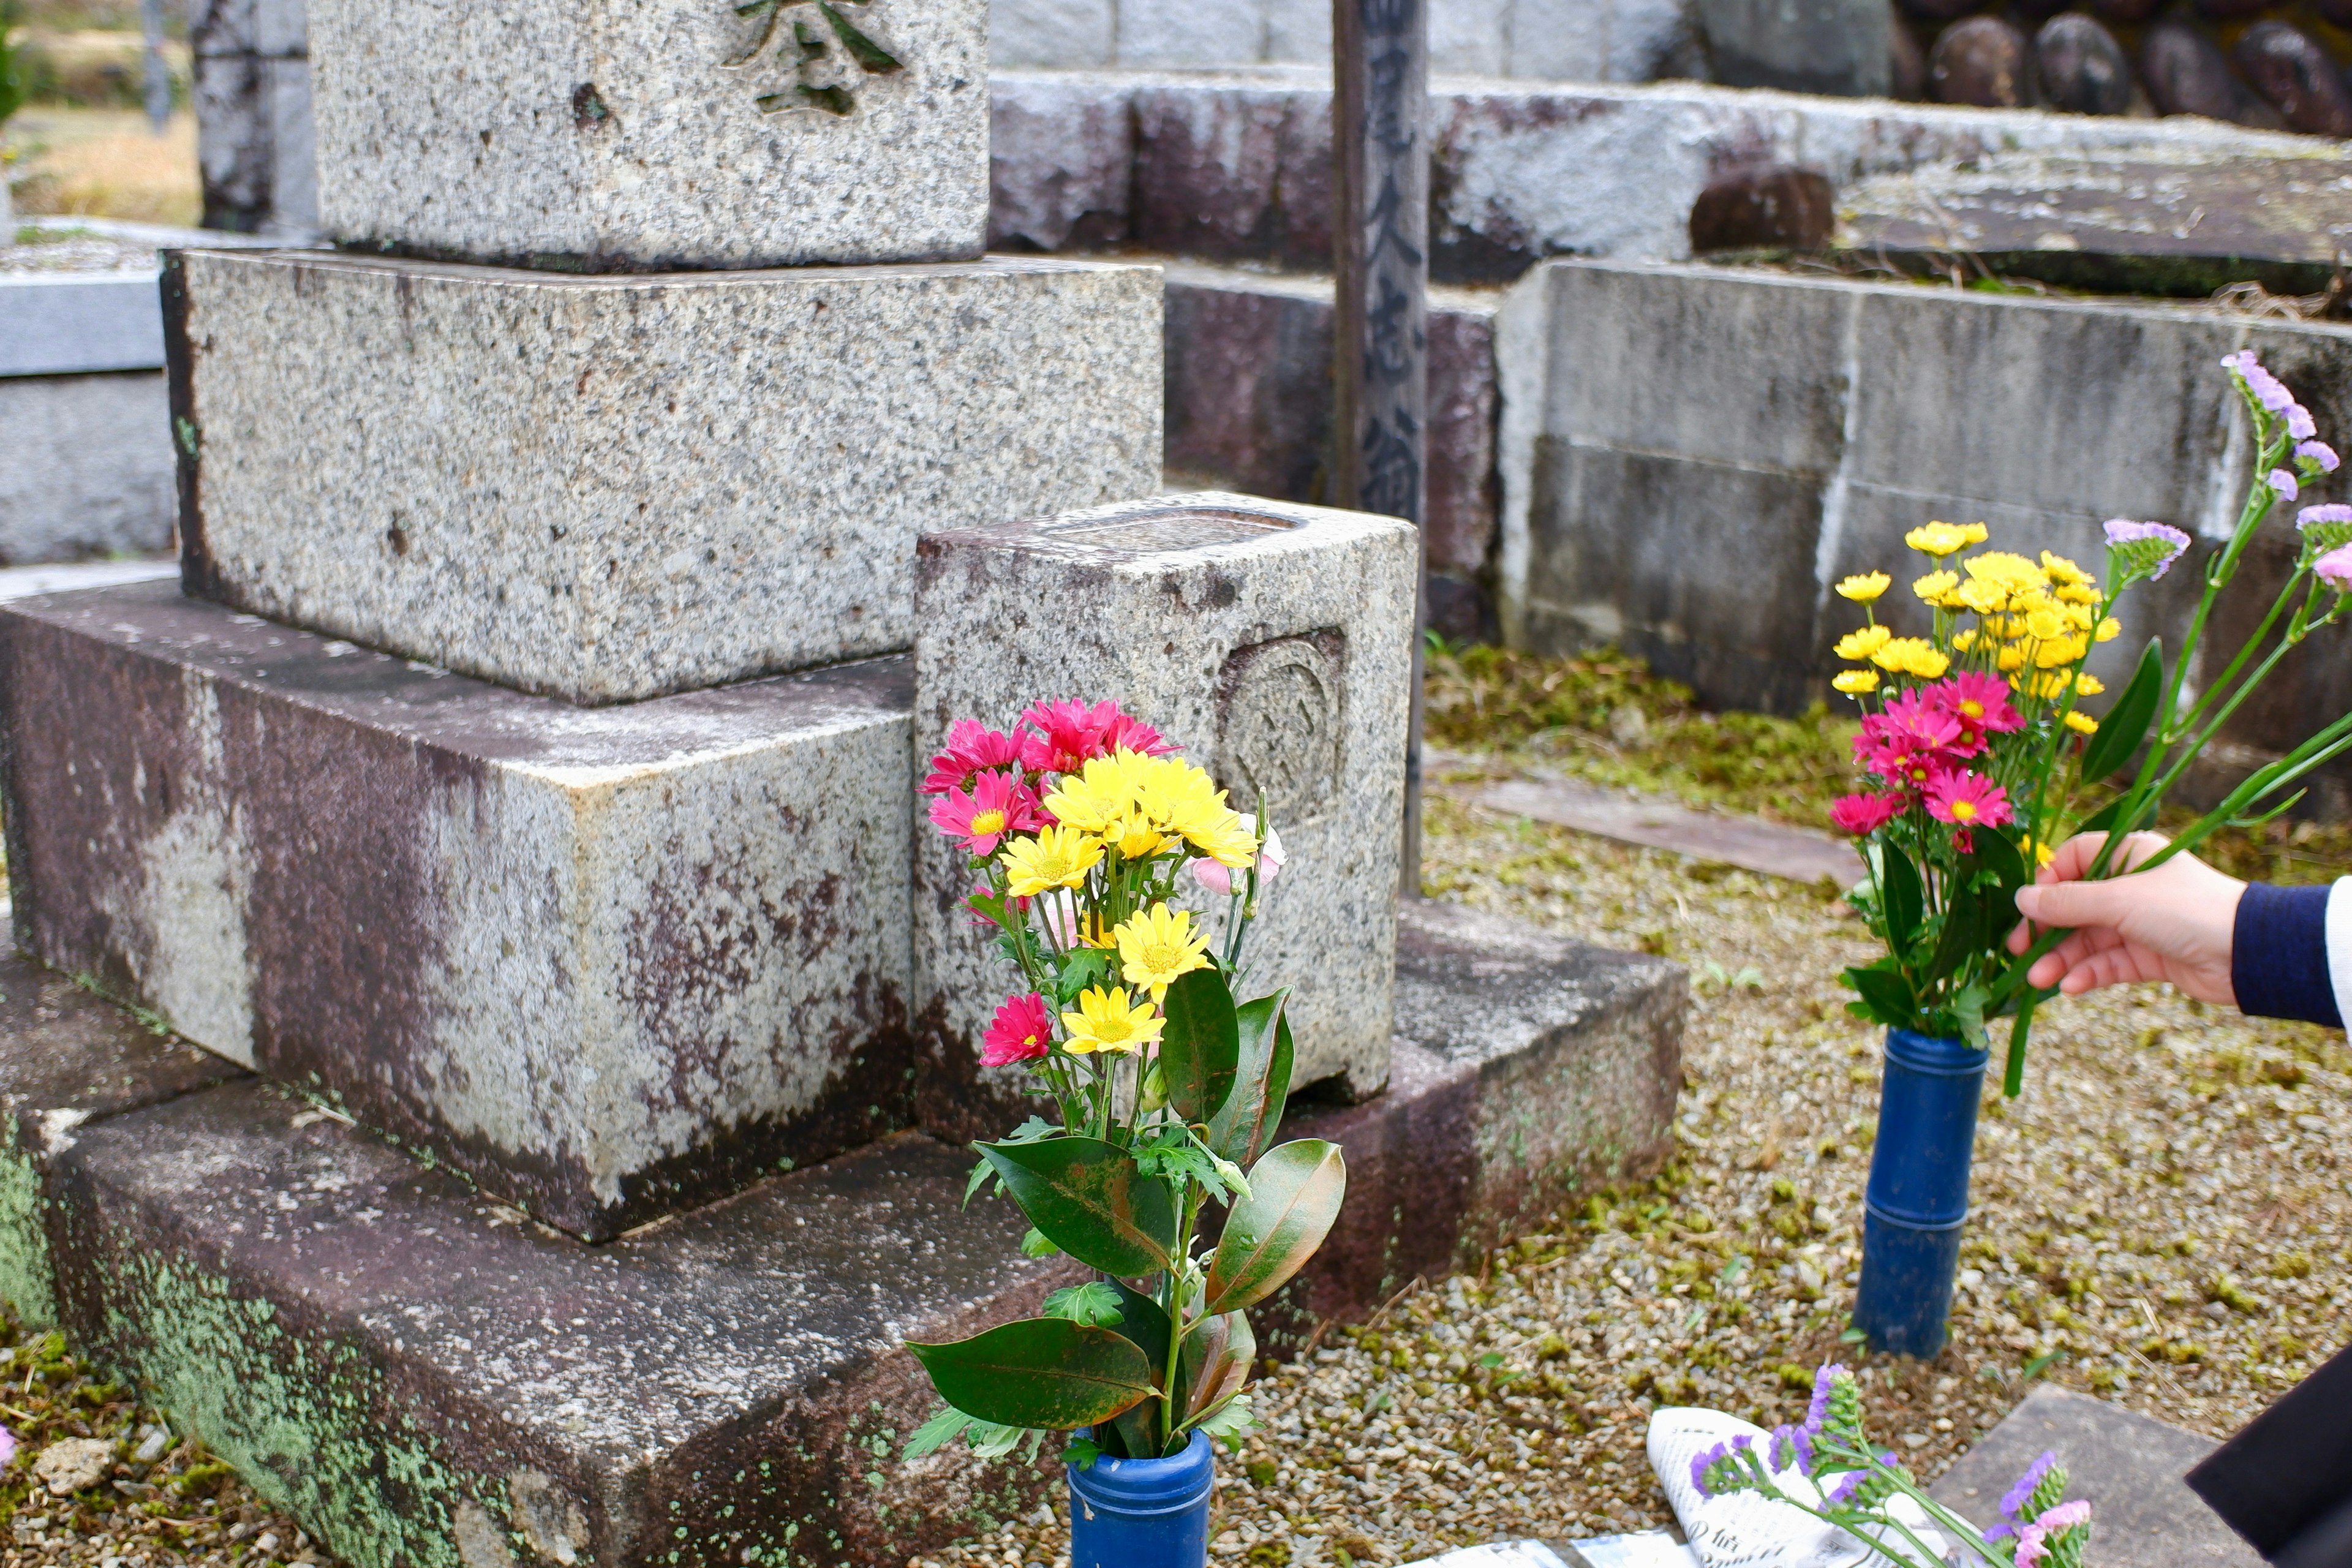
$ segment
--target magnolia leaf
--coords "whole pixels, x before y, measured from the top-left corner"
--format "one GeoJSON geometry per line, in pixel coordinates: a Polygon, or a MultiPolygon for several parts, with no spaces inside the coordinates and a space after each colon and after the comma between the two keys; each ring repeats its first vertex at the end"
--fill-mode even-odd
{"type": "Polygon", "coordinates": [[[2147,736],[2161,700],[2164,675],[2161,642],[2152,637],[2134,674],[2092,735],[2084,750],[2081,777],[2086,784],[2107,778],[2126,767],[2147,736]]]}
{"type": "Polygon", "coordinates": [[[940,1345],[908,1342],[908,1348],[922,1363],[942,1399],[977,1420],[1022,1428],[1067,1430],[1108,1420],[1151,1394],[1150,1369],[1135,1343],[1110,1330],[1087,1327],[1054,1317],[1008,1322],[971,1339],[940,1345]]]}
{"type": "Polygon", "coordinates": [[[1254,1163],[1271,1141],[1285,1110],[1295,1053],[1286,1010],[1287,989],[1242,1005],[1236,1011],[1239,1060],[1234,1089],[1210,1123],[1207,1142],[1219,1156],[1245,1167],[1254,1163]]]}
{"type": "Polygon", "coordinates": [[[1860,994],[1864,1016],[1889,1026],[1916,1027],[1919,1009],[1910,984],[1897,973],[1870,965],[1844,970],[1843,978],[1860,994]]]}
{"type": "Polygon", "coordinates": [[[1202,1319],[1186,1335],[1180,1361],[1179,1385],[1184,1391],[1180,1408],[1181,1418],[1188,1423],[1219,1408],[1246,1387],[1257,1346],[1245,1315],[1238,1310],[1202,1319]]]}
{"type": "Polygon", "coordinates": [[[1165,1024],[1158,1057],[1167,1101],[1188,1124],[1206,1123],[1223,1109],[1234,1090],[1239,1064],[1238,1027],[1234,1005],[1223,974],[1211,967],[1183,973],[1170,985],[1160,1006],[1165,1024]]]}
{"type": "Polygon", "coordinates": [[[1251,1196],[1232,1208],[1209,1271],[1203,1311],[1211,1314],[1242,1310],[1279,1289],[1312,1257],[1335,1221],[1345,1195],[1346,1173],[1343,1153],[1338,1146],[1319,1140],[1299,1140],[1273,1148],[1250,1170],[1251,1196]]]}
{"type": "Polygon", "coordinates": [[[1174,1198],[1166,1184],[1144,1176],[1126,1150],[1091,1138],[1058,1137],[1015,1144],[984,1144],[977,1146],[999,1173],[1011,1194],[1043,1237],[1079,1261],[1107,1275],[1139,1276],[1166,1269],[1175,1242],[1177,1220],[1174,1198]]]}
{"type": "Polygon", "coordinates": [[[1898,956],[1907,956],[1918,936],[1925,911],[1925,891],[1917,871],[1907,857],[1891,846],[1880,845],[1876,850],[1882,889],[1883,911],[1890,950],[1898,956]]]}
{"type": "Polygon", "coordinates": [[[1166,1312],[1155,1300],[1114,1279],[1101,1282],[1116,1293],[1121,1319],[1113,1327],[1137,1345],[1154,1372],[1155,1384],[1160,1371],[1166,1367],[1172,1328],[1166,1312]]]}

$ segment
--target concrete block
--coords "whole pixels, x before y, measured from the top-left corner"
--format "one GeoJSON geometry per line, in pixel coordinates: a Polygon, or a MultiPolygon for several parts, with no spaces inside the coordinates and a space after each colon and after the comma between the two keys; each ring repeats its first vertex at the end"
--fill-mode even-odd
{"type": "MultiPolygon", "coordinates": [[[[1373,1093],[1387,1080],[1405,717],[1415,572],[1413,531],[1396,520],[1307,509],[1210,492],[923,537],[918,570],[916,748],[928,756],[959,717],[1005,726],[1033,700],[1116,700],[1184,746],[1240,803],[1264,790],[1291,862],[1263,904],[1248,962],[1265,986],[1289,985],[1298,1085],[1331,1079],[1355,1098],[1373,1093]]],[[[919,842],[915,902],[919,1010],[927,1039],[919,1110],[933,1128],[994,1130],[1012,1102],[1010,1068],[981,1079],[973,1045],[1005,988],[1006,974],[958,905],[971,887],[967,864],[942,837],[926,833],[919,842]]]]}
{"type": "Polygon", "coordinates": [[[336,238],[478,260],[563,258],[588,268],[752,267],[967,258],[982,252],[987,209],[987,11],[984,0],[872,0],[835,24],[811,0],[792,0],[758,16],[695,0],[522,0],[491,8],[438,0],[316,0],[308,21],[315,71],[320,214],[336,238]]]}
{"type": "Polygon", "coordinates": [[[2042,1452],[2055,1450],[2069,1468],[2069,1497],[2088,1499],[2092,1504],[2105,1559],[2157,1568],[2252,1568],[2262,1560],[2180,1479],[2217,1447],[2211,1439],[2098,1399],[2046,1385],[2037,1389],[1938,1479],[1930,1490],[1936,1500],[1984,1529],[2000,1521],[1999,1500],[2042,1452]]]}
{"type": "Polygon", "coordinates": [[[152,269],[96,273],[0,273],[0,376],[48,376],[83,373],[161,370],[164,363],[161,317],[152,269]]]}
{"type": "Polygon", "coordinates": [[[263,89],[268,120],[271,153],[271,212],[263,227],[271,233],[309,240],[319,227],[320,215],[310,66],[305,58],[272,58],[263,61],[263,89]]]}
{"type": "Polygon", "coordinates": [[[1612,23],[1620,0],[1512,0],[1507,11],[1505,74],[1516,78],[1552,81],[1586,81],[1608,79],[1612,23]]]}
{"type": "Polygon", "coordinates": [[[150,1009],[194,1043],[280,1079],[313,1086],[362,1119],[565,1228],[598,1237],[888,1131],[907,1117],[908,697],[904,660],[874,661],[604,710],[581,710],[268,623],[146,583],[0,606],[0,720],[16,938],[24,950],[150,1009]]]}
{"type": "Polygon", "coordinates": [[[189,0],[187,14],[188,40],[195,57],[251,54],[257,43],[257,0],[189,0]]]}
{"type": "Polygon", "coordinates": [[[1116,0],[991,0],[989,60],[992,67],[1036,67],[1067,69],[1108,67],[1116,64],[1116,0]]]}
{"type": "Polygon", "coordinates": [[[1251,81],[1223,82],[1207,89],[1146,80],[1132,96],[1136,131],[1134,236],[1147,248],[1208,260],[1265,258],[1297,267],[1328,266],[1330,253],[1329,94],[1251,81]]]}
{"type": "Polygon", "coordinates": [[[245,1076],[243,1069],[133,1018],[65,976],[12,953],[0,958],[0,1296],[29,1328],[47,1329],[57,1324],[56,1267],[47,1233],[47,1176],[57,1155],[71,1148],[91,1122],[245,1076]]]}
{"type": "Polygon", "coordinates": [[[198,162],[204,194],[204,220],[208,226],[242,232],[254,232],[268,216],[272,170],[269,120],[265,112],[264,64],[248,52],[209,54],[199,51],[194,58],[191,89],[198,122],[198,162]]]}
{"type": "Polygon", "coordinates": [[[1332,57],[1332,6],[1322,0],[1267,0],[1265,58],[1269,62],[1318,67],[1328,72],[1332,57]]]}
{"type": "Polygon", "coordinates": [[[144,1389],[352,1568],[501,1568],[518,1563],[826,1565],[895,1563],[1034,1509],[1054,1462],[980,1468],[961,1448],[906,1467],[896,1453],[937,1402],[903,1339],[952,1339],[1034,1310],[1045,1290],[1077,1277],[1068,1261],[1031,1263],[1017,1247],[1025,1222],[1009,1203],[960,1204],[970,1154],[904,1135],[599,1247],[544,1230],[367,1133],[314,1116],[284,1091],[255,1083],[198,1095],[86,1131],[54,1175],[68,1332],[144,1389]]]}
{"type": "Polygon", "coordinates": [[[309,29],[306,0],[252,0],[254,48],[263,56],[279,58],[299,58],[307,55],[309,29]]]}
{"type": "Polygon", "coordinates": [[[992,95],[991,248],[1055,252],[1121,247],[1129,239],[1135,143],[1128,91],[1103,78],[1041,78],[1031,76],[1003,82],[992,95]]]}
{"type": "Polygon", "coordinates": [[[182,536],[190,588],[227,603],[517,688],[603,704],[908,647],[916,531],[1148,495],[1160,483],[1160,282],[1157,268],[1034,259],[886,268],[803,268],[747,275],[583,278],[299,253],[189,254],[167,274],[166,300],[184,450],[182,536]]]}
{"type": "Polygon", "coordinates": [[[167,548],[173,531],[173,459],[164,377],[154,371],[0,379],[0,563],[21,564],[167,548]]]}
{"type": "Polygon", "coordinates": [[[1117,65],[1129,70],[1223,67],[1252,64],[1265,60],[1265,0],[1191,0],[1172,5],[1127,0],[1118,7],[1117,65]]]}
{"type": "Polygon", "coordinates": [[[1738,88],[1765,88],[1849,97],[1885,97],[1891,85],[1890,30],[1895,24],[1888,0],[1698,0],[1717,80],[1738,88]]]}
{"type": "Polygon", "coordinates": [[[1429,68],[1432,74],[1493,78],[1507,74],[1508,7],[1487,0],[1428,0],[1429,68]]]}

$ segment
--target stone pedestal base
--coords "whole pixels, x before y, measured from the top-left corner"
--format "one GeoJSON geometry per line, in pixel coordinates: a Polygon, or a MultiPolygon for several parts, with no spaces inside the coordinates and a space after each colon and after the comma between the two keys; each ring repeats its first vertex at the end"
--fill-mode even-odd
{"type": "Polygon", "coordinates": [[[876,660],[609,710],[582,710],[264,622],[152,584],[17,602],[0,609],[0,721],[16,939],[32,954],[145,1007],[206,1048],[336,1100],[365,1123],[423,1149],[555,1225],[596,1237],[882,1135],[908,1120],[908,692],[906,660],[876,660]]]}
{"type": "MultiPolygon", "coordinates": [[[[896,1454],[934,1402],[902,1340],[953,1337],[1029,1310],[1075,1267],[1023,1258],[1019,1211],[994,1198],[961,1206],[970,1154],[912,1134],[896,1137],[600,1247],[539,1227],[456,1179],[251,1080],[194,1092],[172,1062],[150,1064],[132,1099],[26,1086],[112,1061],[102,1031],[0,1014],[0,1093],[73,1121],[74,1137],[14,1178],[46,1225],[0,1229],[0,1279],[51,1273],[75,1342],[151,1394],[353,1568],[499,1568],[529,1561],[691,1568],[891,1563],[1034,1508],[1056,1468],[976,1469],[958,1448],[908,1468],[896,1454]]],[[[1595,952],[1490,917],[1425,906],[1402,914],[1395,1076],[1386,1096],[1344,1110],[1297,1103],[1285,1132],[1339,1139],[1351,1166],[1349,1204],[1316,1265],[1258,1316],[1268,1349],[1296,1351],[1317,1316],[1362,1317],[1416,1277],[1433,1279],[1562,1207],[1585,1184],[1652,1169],[1668,1150],[1687,982],[1673,964],[1595,952]]],[[[0,964],[0,988],[13,996],[33,975],[0,964]]]]}

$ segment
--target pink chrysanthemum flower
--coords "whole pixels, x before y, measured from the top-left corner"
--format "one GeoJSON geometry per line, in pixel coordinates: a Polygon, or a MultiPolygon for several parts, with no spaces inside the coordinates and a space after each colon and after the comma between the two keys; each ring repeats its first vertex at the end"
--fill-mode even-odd
{"type": "Polygon", "coordinates": [[[1867,768],[1897,790],[1918,791],[1948,768],[1953,759],[1973,754],[1979,747],[1963,748],[1959,721],[1916,690],[1892,700],[1881,712],[1867,719],[1854,742],[1856,756],[1867,768]]]}
{"type": "Polygon", "coordinates": [[[1005,835],[1035,830],[1048,825],[1039,803],[1016,770],[980,773],[971,789],[951,788],[930,806],[929,816],[934,826],[975,856],[992,856],[1005,835]]]}
{"type": "Polygon", "coordinates": [[[1081,769],[1087,762],[1125,750],[1150,756],[1168,755],[1178,749],[1150,725],[1122,712],[1113,701],[1106,700],[1090,707],[1074,700],[1035,704],[1022,715],[1022,724],[1034,728],[1042,737],[1040,766],[1047,771],[1068,773],[1081,769]]]}
{"type": "Polygon", "coordinates": [[[1019,766],[1037,767],[1043,742],[1017,727],[1012,733],[986,729],[977,720],[957,720],[950,727],[947,749],[930,760],[929,772],[922,783],[921,793],[938,795],[970,785],[975,775],[984,771],[1019,766]]]}
{"type": "Polygon", "coordinates": [[[1858,794],[1843,797],[1833,804],[1831,812],[1832,822],[1840,829],[1856,837],[1864,837],[1891,822],[1908,807],[1904,795],[1894,794],[1880,795],[1858,794]]]}
{"type": "Polygon", "coordinates": [[[1042,1058],[1047,1054],[1051,1041],[1051,1012],[1044,997],[1036,993],[1011,996],[1000,1006],[983,1037],[982,1058],[982,1066],[1002,1066],[1042,1058]]]}
{"type": "Polygon", "coordinates": [[[2011,704],[2009,684],[1996,676],[1978,671],[1963,671],[1927,689],[1927,696],[1958,723],[1967,750],[1958,754],[1970,755],[1982,748],[1985,735],[2012,733],[2022,728],[2024,721],[2011,704]]]}
{"type": "Polygon", "coordinates": [[[1964,830],[1979,826],[1993,827],[2003,826],[2013,819],[2013,809],[2003,788],[1979,774],[1954,770],[1930,782],[1926,792],[1927,810],[1934,818],[1964,830]]]}

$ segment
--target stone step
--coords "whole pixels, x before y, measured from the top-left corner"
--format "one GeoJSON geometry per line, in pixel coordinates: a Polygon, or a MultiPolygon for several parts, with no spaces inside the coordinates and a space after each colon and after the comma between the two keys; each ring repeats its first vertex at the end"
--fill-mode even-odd
{"type": "Polygon", "coordinates": [[[145,1007],[207,1049],[316,1090],[551,1222],[597,1237],[867,1141],[908,1122],[909,689],[905,658],[874,660],[615,708],[579,710],[272,624],[152,583],[8,603],[0,614],[0,714],[16,938],[27,952],[145,1007]]]}
{"type": "MultiPolygon", "coordinates": [[[[961,1206],[969,1153],[905,1133],[595,1247],[536,1225],[458,1179],[268,1083],[247,1079],[183,1093],[226,1069],[159,1045],[117,1086],[125,1023],[102,1005],[68,995],[67,1011],[0,1010],[0,1087],[26,1124],[71,1126],[37,1162],[8,1164],[7,1189],[40,1223],[0,1226],[0,1276],[51,1271],[70,1334],[171,1410],[353,1568],[508,1568],[518,1563],[808,1567],[891,1563],[1035,1506],[1053,1466],[977,1473],[960,1451],[905,1468],[896,1449],[933,1403],[902,1338],[958,1335],[1026,1310],[1074,1268],[1020,1256],[1021,1216],[995,1200],[961,1206]]],[[[1350,1202],[1315,1267],[1257,1314],[1269,1350],[1295,1352],[1324,1317],[1361,1318],[1417,1278],[1433,1280],[1557,1210],[1586,1184],[1651,1170],[1666,1154],[1688,987],[1675,965],[1590,949],[1475,910],[1416,904],[1402,910],[1395,1067],[1387,1094],[1352,1108],[1297,1104],[1286,1133],[1338,1139],[1350,1161],[1350,1202]]],[[[0,970],[0,989],[32,994],[41,973],[21,963],[0,970]]]]}

